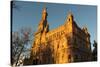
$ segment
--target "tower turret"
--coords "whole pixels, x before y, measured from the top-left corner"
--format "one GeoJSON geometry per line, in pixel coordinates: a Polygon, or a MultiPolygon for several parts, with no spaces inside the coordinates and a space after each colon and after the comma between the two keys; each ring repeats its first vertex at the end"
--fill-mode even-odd
{"type": "Polygon", "coordinates": [[[36,32],[43,32],[45,28],[48,29],[47,32],[49,29],[49,28],[47,20],[48,13],[47,12],[47,8],[43,8],[42,13],[42,17],[38,26],[38,31],[36,32]]]}
{"type": "Polygon", "coordinates": [[[71,11],[68,13],[67,22],[71,22],[71,24],[74,20],[74,18],[72,12],[71,11]]]}
{"type": "Polygon", "coordinates": [[[48,15],[47,10],[47,8],[43,8],[42,15],[42,20],[46,20],[48,15]]]}

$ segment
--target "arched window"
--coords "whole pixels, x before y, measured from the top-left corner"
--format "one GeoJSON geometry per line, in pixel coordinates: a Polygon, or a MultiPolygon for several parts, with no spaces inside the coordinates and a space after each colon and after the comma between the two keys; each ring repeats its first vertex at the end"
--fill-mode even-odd
{"type": "Polygon", "coordinates": [[[71,55],[68,55],[68,62],[71,62],[71,55]]]}
{"type": "Polygon", "coordinates": [[[69,17],[69,21],[70,23],[70,19],[69,17]]]}

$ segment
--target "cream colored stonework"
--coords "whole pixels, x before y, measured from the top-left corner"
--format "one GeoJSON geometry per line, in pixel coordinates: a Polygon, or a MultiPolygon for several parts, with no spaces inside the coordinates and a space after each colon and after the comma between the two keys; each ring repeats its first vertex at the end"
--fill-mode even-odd
{"type": "Polygon", "coordinates": [[[91,53],[90,38],[90,34],[89,34],[87,29],[85,26],[83,29],[79,28],[74,20],[73,14],[70,11],[68,14],[68,18],[67,16],[66,20],[63,25],[62,25],[57,28],[50,31],[49,30],[49,25],[47,21],[47,18],[48,14],[46,8],[44,8],[42,12],[42,17],[39,23],[37,32],[34,35],[33,48],[32,46],[31,53],[31,63],[34,64],[60,64],[73,62],[90,61],[91,59],[91,53]]]}

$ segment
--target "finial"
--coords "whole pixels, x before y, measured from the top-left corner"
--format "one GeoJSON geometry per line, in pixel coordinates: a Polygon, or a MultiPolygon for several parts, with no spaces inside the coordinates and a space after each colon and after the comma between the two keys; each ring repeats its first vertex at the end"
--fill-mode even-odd
{"type": "Polygon", "coordinates": [[[45,7],[43,7],[43,12],[46,13],[47,12],[47,8],[45,7]]]}
{"type": "Polygon", "coordinates": [[[43,7],[46,8],[46,3],[45,4],[44,2],[43,7]]]}
{"type": "Polygon", "coordinates": [[[73,16],[73,14],[71,10],[69,10],[68,15],[73,16]]]}
{"type": "Polygon", "coordinates": [[[47,11],[46,4],[45,2],[43,5],[43,12],[46,12],[47,11]]]}

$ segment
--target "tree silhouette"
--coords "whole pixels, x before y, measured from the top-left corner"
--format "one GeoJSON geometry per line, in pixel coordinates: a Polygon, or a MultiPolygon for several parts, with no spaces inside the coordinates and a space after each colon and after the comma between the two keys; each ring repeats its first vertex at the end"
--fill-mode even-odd
{"type": "Polygon", "coordinates": [[[23,28],[23,30],[22,28],[20,32],[12,32],[12,36],[11,45],[11,65],[18,66],[19,63],[18,63],[20,59],[20,57],[22,54],[26,54],[28,53],[24,53],[27,52],[29,51],[29,48],[26,48],[30,45],[32,45],[28,43],[31,41],[32,41],[31,38],[32,32],[31,34],[31,29],[29,28],[23,28]]]}
{"type": "Polygon", "coordinates": [[[93,61],[97,61],[97,43],[94,39],[93,47],[94,47],[92,54],[92,59],[93,61]]]}

